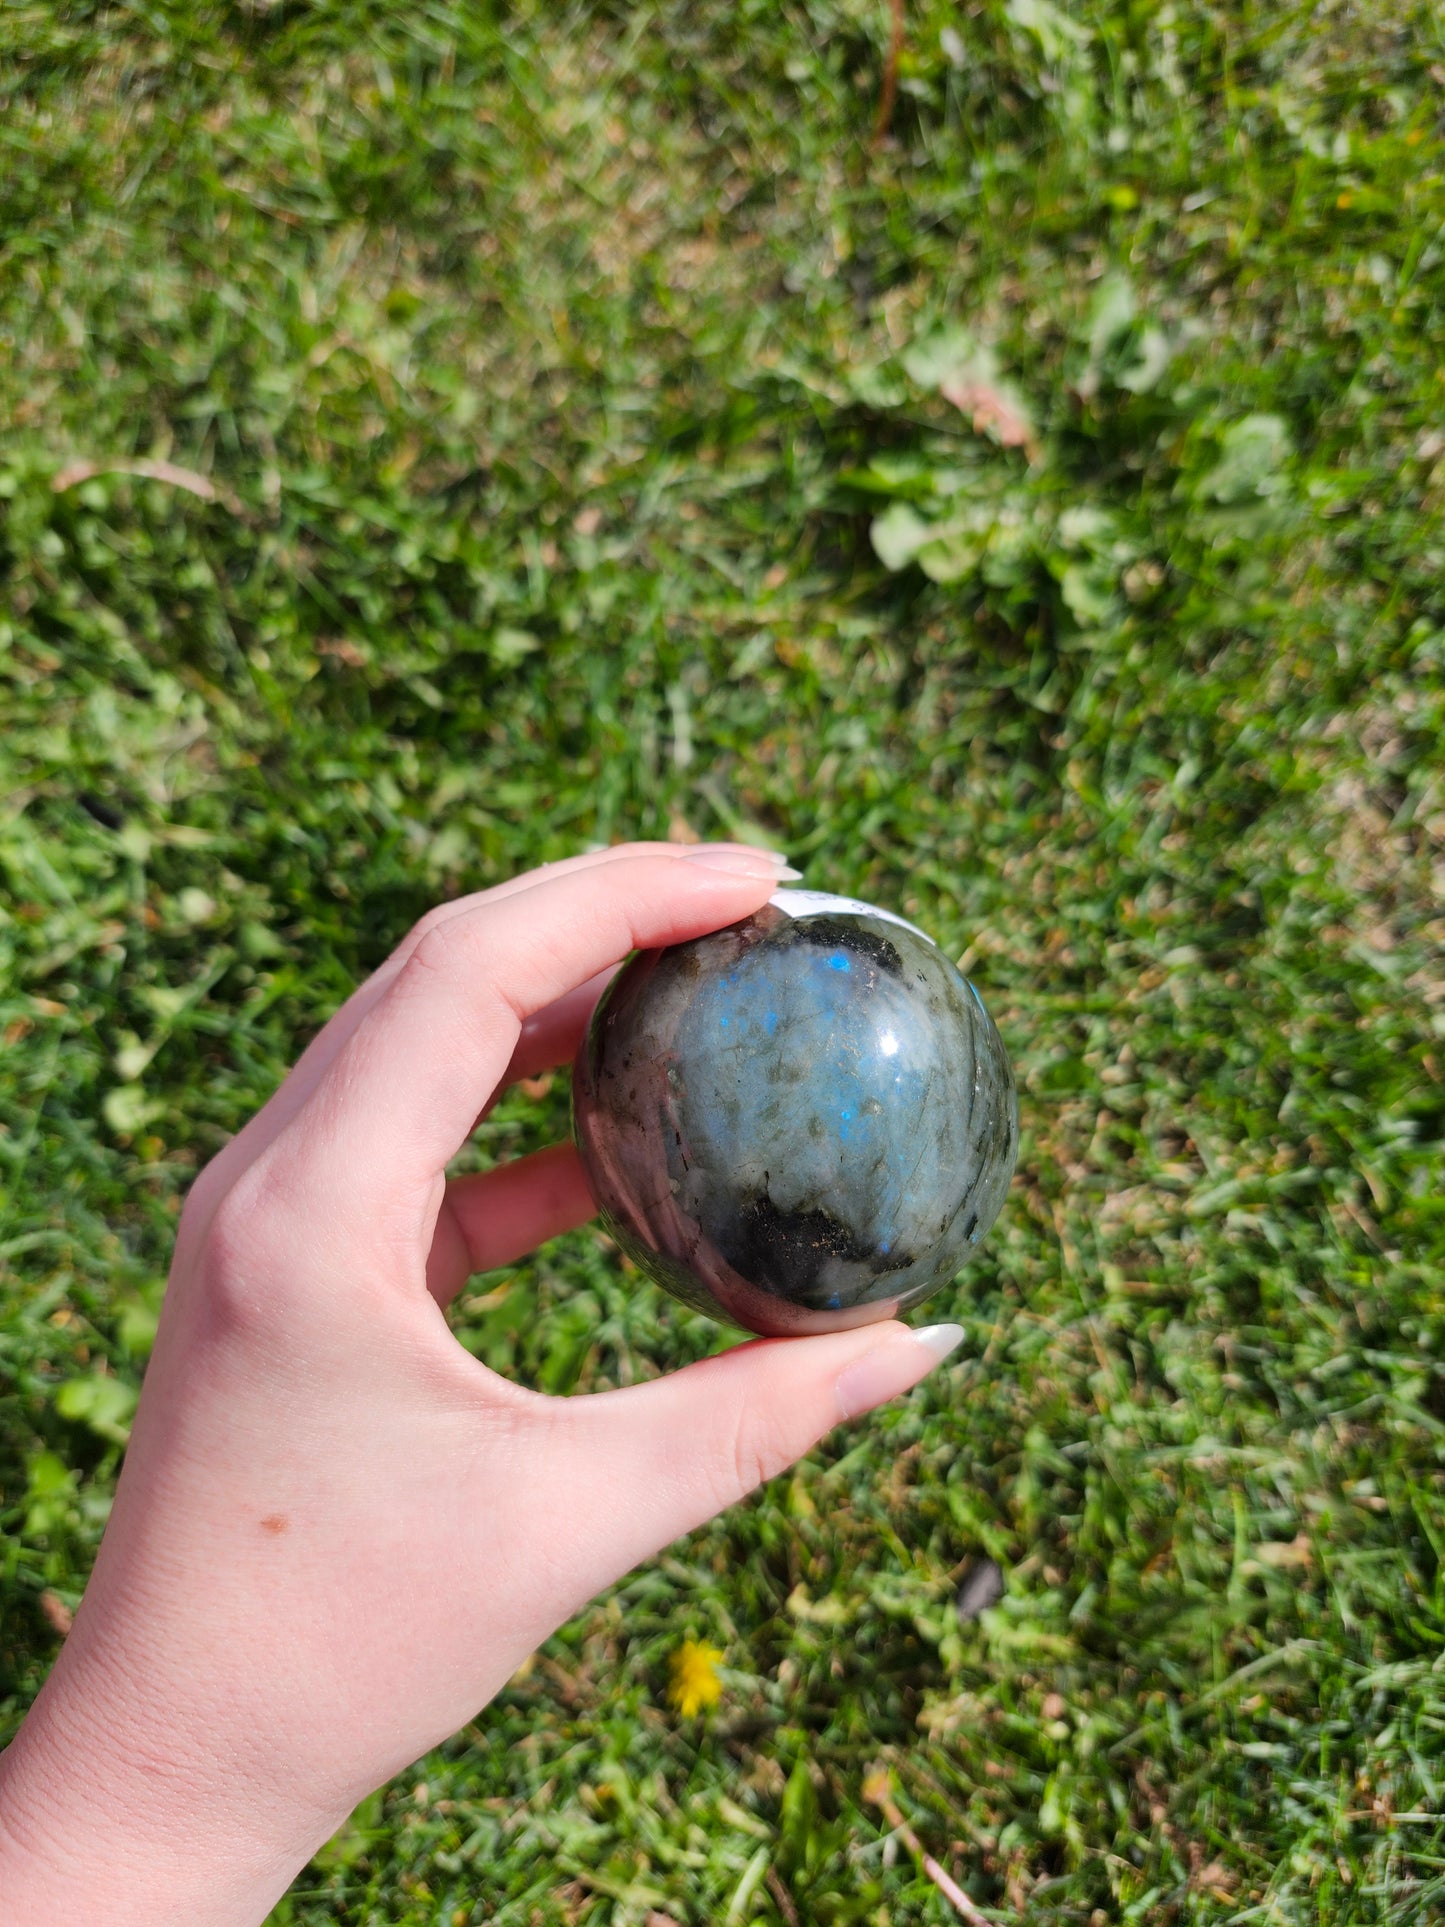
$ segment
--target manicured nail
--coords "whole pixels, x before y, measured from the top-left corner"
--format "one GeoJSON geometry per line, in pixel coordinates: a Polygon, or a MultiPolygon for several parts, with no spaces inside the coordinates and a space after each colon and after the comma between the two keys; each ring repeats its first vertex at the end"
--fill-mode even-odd
{"type": "Polygon", "coordinates": [[[708,841],[690,847],[697,850],[706,849],[737,851],[744,854],[764,857],[776,865],[786,865],[788,861],[786,853],[768,847],[737,841],[710,839],[708,841]]]}
{"type": "Polygon", "coordinates": [[[938,1324],[910,1330],[907,1340],[894,1336],[845,1368],[835,1384],[841,1416],[850,1420],[909,1390],[959,1347],[966,1334],[963,1327],[956,1324],[938,1324]]]}
{"type": "Polygon", "coordinates": [[[800,880],[803,874],[776,856],[768,852],[701,847],[687,852],[683,860],[695,864],[757,879],[778,882],[800,880]]]}

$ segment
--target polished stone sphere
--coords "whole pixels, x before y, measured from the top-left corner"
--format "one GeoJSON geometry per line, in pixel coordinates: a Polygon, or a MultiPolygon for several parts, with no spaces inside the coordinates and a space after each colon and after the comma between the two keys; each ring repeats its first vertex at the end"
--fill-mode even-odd
{"type": "Polygon", "coordinates": [[[608,1231],[642,1270],[689,1306],[754,1332],[773,1335],[835,1330],[894,1316],[949,1282],[998,1215],[1014,1168],[1018,1138],[1016,1093],[1007,1055],[976,990],[922,931],[877,907],[812,891],[781,889],[759,913],[699,939],[635,955],[614,978],[598,1007],[573,1069],[573,1134],[608,1231]]]}

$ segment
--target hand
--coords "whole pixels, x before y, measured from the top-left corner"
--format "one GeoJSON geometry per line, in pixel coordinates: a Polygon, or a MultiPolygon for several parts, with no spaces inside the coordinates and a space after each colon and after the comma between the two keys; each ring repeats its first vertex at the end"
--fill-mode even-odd
{"type": "Polygon", "coordinates": [[[838,1422],[912,1386],[952,1344],[953,1326],[920,1338],[894,1323],[815,1338],[755,1342],[643,1385],[589,1397],[550,1400],[496,1376],[455,1342],[442,1310],[471,1273],[505,1263],[595,1210],[573,1151],[559,1145],[488,1173],[447,1180],[446,1167],[507,1081],[570,1058],[607,971],[630,950],[700,935],[760,908],[777,880],[772,863],[734,848],[624,847],[553,866],[431,912],[316,1038],[273,1099],[202,1173],[186,1202],[156,1345],[110,1522],[75,1626],[40,1697],[0,1765],[0,1910],[11,1927],[257,1923],[360,1798],[474,1716],[536,1646],[604,1586],[792,1462],[838,1422]]]}

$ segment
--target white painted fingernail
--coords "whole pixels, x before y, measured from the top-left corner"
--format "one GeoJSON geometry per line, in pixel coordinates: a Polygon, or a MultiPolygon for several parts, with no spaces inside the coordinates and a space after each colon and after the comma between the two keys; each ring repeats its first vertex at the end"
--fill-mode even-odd
{"type": "Polygon", "coordinates": [[[707,850],[724,850],[764,858],[775,866],[786,866],[788,862],[787,854],[768,847],[742,842],[722,840],[711,840],[701,844],[680,846],[682,855],[707,850]]]}
{"type": "Polygon", "coordinates": [[[799,880],[802,873],[776,857],[764,852],[700,848],[686,852],[683,860],[701,866],[766,881],[777,882],[799,880]]]}
{"type": "Polygon", "coordinates": [[[910,1330],[905,1338],[895,1334],[845,1368],[838,1378],[835,1389],[842,1418],[854,1418],[909,1390],[959,1347],[965,1335],[964,1328],[956,1324],[939,1324],[910,1330]]]}
{"type": "Polygon", "coordinates": [[[964,1327],[956,1323],[940,1323],[912,1329],[911,1335],[915,1341],[931,1353],[935,1362],[940,1362],[954,1352],[966,1336],[964,1327]]]}

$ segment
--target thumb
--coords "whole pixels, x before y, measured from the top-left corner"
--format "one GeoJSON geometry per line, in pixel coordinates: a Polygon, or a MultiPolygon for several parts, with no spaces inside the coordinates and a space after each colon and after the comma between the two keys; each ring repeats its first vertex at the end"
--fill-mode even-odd
{"type": "Polygon", "coordinates": [[[814,1337],[758,1340],[642,1385],[566,1402],[569,1459],[587,1472],[573,1487],[577,1539],[611,1568],[595,1582],[602,1585],[735,1502],[800,1458],[835,1426],[907,1391],[954,1351],[965,1335],[954,1323],[913,1328],[891,1321],[814,1337]]]}

